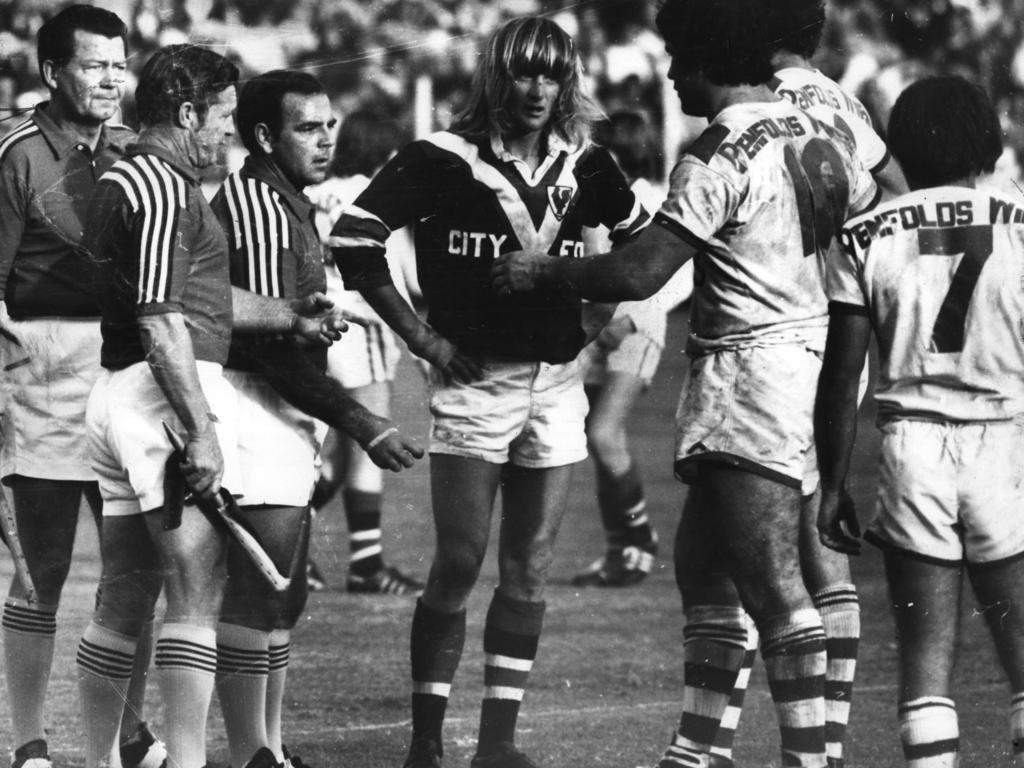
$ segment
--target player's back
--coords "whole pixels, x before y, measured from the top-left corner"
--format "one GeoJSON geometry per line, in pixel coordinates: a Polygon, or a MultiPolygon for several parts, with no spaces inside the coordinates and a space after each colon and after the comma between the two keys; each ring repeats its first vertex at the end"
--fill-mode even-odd
{"type": "MultiPolygon", "coordinates": [[[[1008,198],[990,192],[960,187],[941,187],[912,191],[869,213],[849,221],[841,237],[853,260],[852,269],[843,272],[860,283],[879,343],[880,371],[876,393],[880,418],[901,417],[957,421],[1007,419],[1024,409],[1024,210],[1008,198]]],[[[838,295],[830,283],[830,295],[838,295]]]]}
{"type": "Polygon", "coordinates": [[[686,152],[672,173],[670,193],[658,217],[696,245],[691,341],[700,349],[799,337],[823,341],[827,310],[820,263],[849,211],[865,208],[875,197],[875,183],[855,157],[850,137],[783,100],[740,104],[725,108],[686,152]]]}
{"type": "Polygon", "coordinates": [[[885,165],[889,155],[887,147],[875,130],[870,114],[860,101],[818,70],[801,67],[787,67],[777,71],[771,83],[774,91],[817,118],[846,132],[853,137],[860,160],[872,172],[885,165]]]}

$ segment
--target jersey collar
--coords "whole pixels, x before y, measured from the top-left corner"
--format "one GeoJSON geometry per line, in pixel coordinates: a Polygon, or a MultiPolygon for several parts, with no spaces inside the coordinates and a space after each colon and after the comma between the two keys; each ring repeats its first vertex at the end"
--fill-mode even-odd
{"type": "Polygon", "coordinates": [[[265,183],[278,193],[299,220],[304,220],[312,217],[315,212],[315,206],[305,194],[297,189],[283,174],[277,164],[267,154],[257,155],[250,154],[245,159],[242,170],[244,174],[261,181],[265,183]]]}
{"type": "MultiPolygon", "coordinates": [[[[78,134],[61,127],[52,119],[47,110],[50,104],[49,100],[37,104],[33,112],[32,120],[36,124],[51,150],[56,160],[75,150],[80,151],[90,149],[78,134]]],[[[101,129],[100,138],[93,156],[98,155],[105,149],[110,149],[120,154],[125,153],[126,139],[131,136],[126,130],[121,137],[122,132],[111,130],[105,124],[101,129]]]]}
{"type": "Polygon", "coordinates": [[[189,182],[194,185],[198,185],[200,181],[197,171],[187,159],[159,136],[152,133],[142,135],[138,142],[129,146],[126,153],[130,156],[145,154],[154,155],[169,165],[189,182]]]}

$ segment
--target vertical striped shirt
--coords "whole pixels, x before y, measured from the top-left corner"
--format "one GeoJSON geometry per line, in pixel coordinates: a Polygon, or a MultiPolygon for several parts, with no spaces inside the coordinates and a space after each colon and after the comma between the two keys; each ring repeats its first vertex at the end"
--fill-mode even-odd
{"type": "Polygon", "coordinates": [[[232,311],[226,240],[189,163],[153,138],[146,138],[129,148],[126,158],[114,164],[98,183],[88,211],[83,250],[97,265],[97,295],[102,312],[102,365],[116,370],[146,359],[137,324],[137,316],[179,312],[185,316],[197,360],[225,363],[230,340],[232,311]]]}

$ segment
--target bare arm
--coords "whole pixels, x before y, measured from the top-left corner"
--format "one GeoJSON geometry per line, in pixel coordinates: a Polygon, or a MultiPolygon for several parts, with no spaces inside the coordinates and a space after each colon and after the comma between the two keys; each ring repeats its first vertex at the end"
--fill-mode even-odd
{"type": "Polygon", "coordinates": [[[910,190],[900,167],[894,158],[890,156],[882,167],[875,170],[872,174],[876,182],[883,192],[884,199],[888,200],[903,194],[910,190]]]}
{"type": "Polygon", "coordinates": [[[350,397],[337,381],[322,372],[293,340],[285,339],[264,343],[252,348],[240,347],[247,360],[265,377],[277,393],[295,407],[352,437],[368,454],[377,466],[397,472],[413,463],[424,455],[423,449],[415,442],[401,434],[390,420],[375,414],[350,397]]]}
{"type": "Polygon", "coordinates": [[[334,304],[325,294],[317,292],[303,298],[292,300],[267,296],[232,286],[233,330],[237,332],[258,334],[289,333],[302,337],[308,341],[327,345],[339,339],[347,327],[343,311],[334,309],[334,304]]]}
{"type": "Polygon", "coordinates": [[[392,283],[360,291],[363,296],[388,326],[405,342],[412,353],[426,360],[441,371],[445,377],[463,381],[470,381],[480,379],[482,372],[477,362],[461,352],[451,343],[423,321],[401,295],[392,283]]]}
{"type": "Polygon", "coordinates": [[[831,314],[824,360],[819,380],[814,412],[814,432],[821,476],[822,494],[818,522],[819,534],[823,544],[833,549],[852,554],[859,552],[859,526],[854,508],[845,486],[857,430],[858,390],[859,379],[864,363],[871,331],[870,319],[864,314],[831,314]],[[848,526],[848,531],[843,531],[843,522],[848,526]]]}
{"type": "Polygon", "coordinates": [[[660,289],[679,268],[696,253],[696,248],[664,226],[652,223],[633,241],[606,253],[578,259],[553,257],[537,252],[517,251],[499,257],[492,271],[493,285],[500,292],[518,292],[532,290],[538,285],[560,285],[587,299],[600,302],[634,301],[647,298],[660,289]]]}
{"type": "Polygon", "coordinates": [[[138,319],[140,334],[148,363],[154,377],[187,433],[185,452],[188,460],[183,466],[185,480],[191,490],[203,496],[211,497],[219,491],[223,468],[223,462],[214,427],[215,417],[201,388],[191,339],[183,316],[179,312],[143,316],[138,319]]]}
{"type": "Polygon", "coordinates": [[[581,312],[581,325],[585,333],[585,344],[589,344],[600,336],[609,326],[618,305],[614,303],[587,302],[583,304],[581,312]]]}

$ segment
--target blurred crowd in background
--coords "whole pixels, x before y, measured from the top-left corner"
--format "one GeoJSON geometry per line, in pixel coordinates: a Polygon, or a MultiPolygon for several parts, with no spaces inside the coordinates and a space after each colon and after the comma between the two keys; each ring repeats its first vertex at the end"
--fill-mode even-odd
{"type": "MultiPolygon", "coordinates": [[[[359,108],[373,108],[385,119],[401,122],[413,133],[413,90],[427,78],[431,95],[430,129],[447,127],[452,111],[461,103],[476,65],[478,46],[497,25],[511,16],[539,13],[552,14],[579,42],[596,97],[608,112],[627,108],[647,115],[656,131],[664,124],[663,77],[668,67],[663,45],[653,26],[658,0],[265,0],[103,0],[100,5],[119,14],[131,27],[130,62],[136,72],[154,49],[169,43],[191,41],[206,44],[236,60],[245,75],[282,67],[304,68],[322,79],[341,116],[359,108]]],[[[820,69],[860,96],[875,117],[882,135],[891,105],[906,84],[928,73],[960,73],[984,86],[998,106],[1006,132],[1008,176],[1018,180],[1017,155],[1024,156],[1024,0],[829,0],[828,24],[817,62],[820,69]]],[[[44,97],[35,63],[35,34],[41,23],[60,8],[53,0],[0,0],[0,136],[20,121],[19,116],[44,97]]],[[[134,126],[129,88],[123,121],[134,126]]]]}

